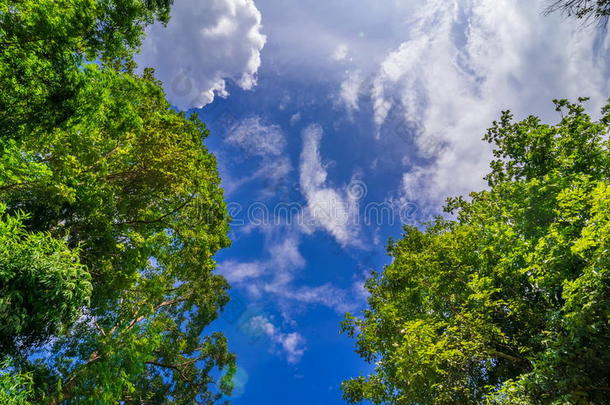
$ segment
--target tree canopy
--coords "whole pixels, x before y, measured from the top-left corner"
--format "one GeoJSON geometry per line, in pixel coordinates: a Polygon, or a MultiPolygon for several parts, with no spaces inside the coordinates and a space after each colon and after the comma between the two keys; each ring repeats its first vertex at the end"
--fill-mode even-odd
{"type": "Polygon", "coordinates": [[[0,102],[0,136],[14,138],[23,134],[49,130],[66,124],[66,120],[78,109],[75,97],[88,78],[82,74],[82,67],[88,62],[98,61],[115,64],[127,61],[139,49],[144,33],[145,26],[157,20],[168,22],[170,0],[0,0],[0,102]]]}
{"type": "Polygon", "coordinates": [[[454,218],[438,218],[423,229],[407,226],[403,238],[388,245],[393,262],[368,280],[369,306],[361,318],[348,314],[343,329],[357,339],[357,353],[376,365],[373,374],[343,382],[344,396],[351,403],[367,399],[377,404],[527,404],[606,403],[609,394],[610,340],[610,158],[608,135],[610,128],[610,105],[605,107],[598,122],[586,114],[581,103],[570,103],[564,100],[555,103],[563,119],[556,125],[543,124],[536,116],[515,123],[508,111],[489,130],[485,138],[495,146],[494,157],[488,177],[489,190],[471,193],[469,199],[449,198],[446,209],[454,218]]]}
{"type": "Polygon", "coordinates": [[[23,225],[24,215],[19,215],[15,217],[6,215],[0,223],[0,351],[8,353],[34,343],[38,343],[70,326],[78,315],[78,308],[87,304],[91,291],[90,275],[79,261],[78,249],[70,250],[63,240],[54,238],[47,233],[36,233],[26,232],[23,225]]]}
{"type": "Polygon", "coordinates": [[[11,356],[11,371],[28,379],[28,400],[34,403],[212,404],[230,392],[235,360],[223,335],[205,330],[228,301],[226,280],[214,273],[214,253],[228,245],[228,217],[215,161],[202,142],[210,133],[198,118],[173,110],[151,68],[138,75],[131,57],[138,49],[147,23],[168,21],[170,0],[0,0],[0,287],[0,354],[11,356]]]}
{"type": "Polygon", "coordinates": [[[32,389],[32,380],[31,375],[17,372],[15,370],[11,360],[7,358],[0,363],[0,403],[7,405],[31,405],[32,389]]]}

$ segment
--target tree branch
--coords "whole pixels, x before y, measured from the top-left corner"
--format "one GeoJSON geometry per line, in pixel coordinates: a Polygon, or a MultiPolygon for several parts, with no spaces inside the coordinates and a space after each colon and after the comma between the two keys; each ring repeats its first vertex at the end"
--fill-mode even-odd
{"type": "Polygon", "coordinates": [[[179,365],[165,364],[154,361],[146,361],[145,364],[153,365],[158,367],[170,369],[177,371],[179,374],[181,379],[188,382],[188,378],[184,375],[184,370],[179,367],[182,365],[179,365]]]}
{"type": "Polygon", "coordinates": [[[529,366],[527,367],[531,367],[531,364],[529,360],[519,357],[507,354],[496,350],[493,350],[488,353],[492,356],[500,358],[516,363],[525,364],[529,366]]]}
{"type": "Polygon", "coordinates": [[[69,378],[63,383],[61,391],[58,396],[57,396],[49,401],[49,405],[58,405],[65,400],[70,399],[72,395],[71,392],[76,384],[77,378],[83,371],[87,366],[101,358],[97,351],[92,353],[89,360],[85,363],[69,378]]]}
{"type": "MultiPolygon", "coordinates": [[[[180,297],[178,298],[164,301],[153,308],[152,312],[146,315],[142,315],[135,318],[131,320],[129,324],[125,330],[129,330],[133,328],[136,324],[142,321],[152,314],[153,314],[160,309],[164,307],[170,306],[179,303],[187,301],[187,297],[180,297]]],[[[110,330],[109,334],[114,333],[117,329],[119,325],[117,324],[110,330]]]]}
{"type": "Polygon", "coordinates": [[[125,225],[148,224],[151,224],[159,222],[168,217],[176,213],[182,209],[192,201],[192,197],[171,211],[155,219],[151,220],[135,220],[119,222],[114,225],[118,226],[125,225]]]}

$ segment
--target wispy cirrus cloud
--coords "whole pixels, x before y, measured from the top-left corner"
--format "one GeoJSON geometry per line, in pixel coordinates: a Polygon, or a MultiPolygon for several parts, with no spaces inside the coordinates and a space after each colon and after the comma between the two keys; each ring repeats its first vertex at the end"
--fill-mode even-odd
{"type": "Polygon", "coordinates": [[[544,16],[542,12],[547,4],[546,0],[523,1],[505,0],[434,0],[412,3],[418,8],[409,19],[401,43],[385,55],[372,75],[358,87],[356,65],[340,87],[340,93],[349,112],[361,107],[364,99],[378,128],[378,136],[393,136],[392,131],[401,130],[406,132],[403,136],[413,140],[416,150],[405,150],[403,189],[404,199],[421,202],[435,212],[447,196],[462,194],[485,187],[482,177],[487,173],[491,147],[480,139],[494,119],[498,118],[502,110],[511,109],[518,119],[534,113],[546,120],[557,120],[551,100],[557,98],[591,97],[590,107],[598,110],[610,92],[610,82],[606,79],[610,66],[607,56],[610,45],[608,33],[584,28],[574,21],[561,19],[558,15],[544,16]]]}
{"type": "Polygon", "coordinates": [[[275,301],[281,308],[285,308],[287,312],[298,311],[299,306],[318,305],[330,308],[340,314],[357,309],[363,301],[357,281],[349,288],[341,288],[329,283],[318,285],[299,285],[298,280],[299,273],[307,267],[307,263],[300,250],[302,234],[297,226],[272,226],[261,229],[265,235],[266,257],[260,260],[250,261],[227,260],[219,264],[218,271],[230,281],[233,286],[241,288],[246,291],[253,300],[262,299],[275,301]]]}
{"type": "Polygon", "coordinates": [[[359,238],[360,228],[354,219],[358,214],[358,201],[363,195],[357,195],[348,188],[333,188],[327,181],[328,174],[327,169],[323,166],[320,153],[320,144],[323,134],[323,129],[319,125],[313,124],[304,129],[302,135],[303,142],[300,160],[300,189],[307,202],[305,214],[308,218],[303,222],[310,225],[305,227],[306,233],[318,229],[322,229],[330,234],[343,246],[360,246],[359,238]]]}
{"type": "Polygon", "coordinates": [[[276,157],[284,154],[287,143],[283,132],[280,126],[273,124],[265,124],[260,116],[255,115],[240,120],[229,128],[225,140],[229,144],[240,147],[244,152],[250,155],[265,157],[276,157]]]}
{"type": "Polygon", "coordinates": [[[255,180],[262,179],[266,180],[266,185],[269,190],[261,189],[262,196],[272,196],[279,183],[285,180],[292,170],[292,165],[286,153],[287,142],[285,134],[281,127],[275,124],[267,123],[259,116],[253,115],[237,121],[227,129],[227,134],[225,138],[225,143],[238,149],[241,155],[246,157],[260,159],[257,169],[249,174],[238,178],[225,177],[225,189],[229,194],[244,185],[255,180]]]}
{"type": "Polygon", "coordinates": [[[362,87],[364,79],[360,70],[356,69],[355,71],[347,72],[345,80],[341,84],[339,99],[345,106],[349,113],[351,113],[359,109],[359,99],[361,95],[362,87]]]}
{"type": "Polygon", "coordinates": [[[265,266],[258,262],[239,262],[235,260],[228,260],[218,264],[217,271],[221,274],[232,284],[237,284],[245,282],[248,280],[259,277],[265,273],[265,266]]]}
{"type": "Polygon", "coordinates": [[[297,363],[301,358],[305,352],[306,348],[306,341],[304,337],[297,332],[286,333],[281,331],[278,327],[274,325],[268,317],[261,315],[251,317],[246,326],[253,334],[262,334],[269,338],[274,345],[273,350],[278,351],[286,355],[286,358],[289,363],[297,363]]]}

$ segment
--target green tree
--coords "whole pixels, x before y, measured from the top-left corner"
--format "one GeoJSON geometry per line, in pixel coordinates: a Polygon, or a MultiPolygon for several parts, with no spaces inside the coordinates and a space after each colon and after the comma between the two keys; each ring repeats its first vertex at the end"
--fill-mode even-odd
{"type": "Polygon", "coordinates": [[[376,363],[372,375],[343,382],[344,398],[353,403],[363,400],[392,404],[525,404],[606,403],[609,394],[610,340],[610,156],[608,136],[610,125],[610,105],[606,106],[599,121],[593,121],[580,105],[557,100],[556,105],[562,116],[561,122],[553,126],[543,124],[536,116],[514,123],[510,112],[504,112],[500,121],[493,124],[484,139],[495,145],[495,158],[488,176],[489,190],[471,193],[468,201],[462,198],[449,199],[445,210],[456,215],[453,219],[438,218],[423,230],[408,226],[402,239],[388,246],[394,262],[368,280],[369,306],[360,319],[348,314],[343,329],[357,338],[357,351],[365,360],[376,363]]]}
{"type": "Polygon", "coordinates": [[[82,72],[82,67],[88,62],[99,61],[109,64],[126,63],[138,49],[144,34],[144,27],[156,20],[168,22],[170,0],[0,0],[0,136],[14,138],[37,131],[45,131],[64,125],[66,121],[80,107],[74,99],[87,78],[82,72]]]}
{"type": "MultiPolygon", "coordinates": [[[[48,232],[57,237],[65,237],[70,247],[81,246],[81,261],[91,272],[96,290],[94,300],[104,299],[139,278],[139,271],[147,266],[150,257],[169,246],[187,250],[187,241],[198,241],[206,254],[210,256],[217,250],[227,245],[227,216],[215,160],[202,143],[209,132],[196,116],[188,117],[172,110],[151,70],[146,70],[144,77],[102,69],[92,64],[85,70],[88,78],[77,99],[79,110],[68,122],[65,128],[23,139],[19,151],[22,161],[13,165],[34,169],[30,172],[20,172],[21,177],[0,188],[0,198],[7,203],[9,212],[20,210],[31,214],[26,223],[29,230],[48,232]]],[[[186,274],[193,269],[187,266],[178,266],[186,274]]]]}
{"type": "Polygon", "coordinates": [[[228,245],[228,216],[214,158],[202,144],[209,132],[199,119],[172,109],[151,69],[137,76],[131,56],[138,48],[146,25],[156,20],[168,21],[170,0],[0,0],[0,199],[4,221],[0,223],[0,271],[0,310],[2,352],[11,354],[14,373],[32,378],[32,403],[211,404],[230,392],[235,360],[223,335],[205,330],[228,300],[226,280],[214,272],[213,254],[228,245]]]}
{"type": "Polygon", "coordinates": [[[31,405],[32,393],[32,380],[31,375],[16,372],[10,359],[6,359],[0,363],[0,403],[7,405],[31,405]]]}
{"type": "MultiPolygon", "coordinates": [[[[24,230],[23,223],[24,215],[14,217],[6,216],[0,223],[0,352],[7,353],[40,342],[70,326],[79,314],[78,309],[87,304],[91,292],[90,275],[79,262],[78,250],[70,250],[66,245],[65,241],[51,237],[48,233],[29,233],[24,230]]],[[[6,209],[0,206],[0,213],[6,209]]]]}
{"type": "Polygon", "coordinates": [[[141,76],[90,66],[84,72],[89,76],[77,99],[80,107],[64,128],[21,140],[21,161],[12,165],[22,169],[11,176],[10,184],[0,188],[0,198],[6,203],[8,212],[27,212],[30,216],[24,220],[28,231],[45,233],[65,240],[68,247],[79,250],[80,262],[90,271],[93,288],[91,304],[68,334],[55,336],[52,349],[47,348],[33,361],[19,364],[22,369],[33,374],[38,400],[44,403],[116,403],[167,403],[169,399],[178,404],[211,403],[230,391],[230,379],[235,359],[228,351],[225,339],[221,334],[203,335],[204,330],[228,300],[226,280],[212,273],[215,265],[212,255],[219,249],[228,246],[228,218],[214,158],[201,142],[208,135],[207,128],[194,116],[189,118],[171,108],[150,69],[141,76]],[[223,371],[228,371],[215,390],[208,389],[223,371]]]}

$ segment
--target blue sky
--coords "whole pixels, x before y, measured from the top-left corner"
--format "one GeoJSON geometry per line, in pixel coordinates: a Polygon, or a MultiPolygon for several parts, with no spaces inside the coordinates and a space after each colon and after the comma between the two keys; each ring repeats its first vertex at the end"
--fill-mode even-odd
{"type": "Polygon", "coordinates": [[[367,302],[362,283],[371,269],[380,270],[389,260],[384,251],[389,238],[398,238],[403,224],[418,224],[441,212],[443,199],[483,188],[491,150],[480,138],[502,110],[511,109],[518,119],[532,113],[549,122],[557,119],[551,100],[555,98],[588,96],[590,109],[598,112],[609,92],[608,36],[555,16],[543,16],[545,1],[531,0],[328,0],[323,2],[296,0],[176,0],[169,25],[151,27],[138,62],[155,68],[174,106],[196,111],[212,131],[205,143],[216,155],[231,213],[235,217],[231,233],[234,246],[217,254],[218,269],[231,283],[233,300],[212,328],[224,331],[238,356],[239,368],[234,404],[341,404],[340,381],[366,373],[371,368],[354,353],[354,342],[338,332],[345,311],[360,312],[367,302]]]}

